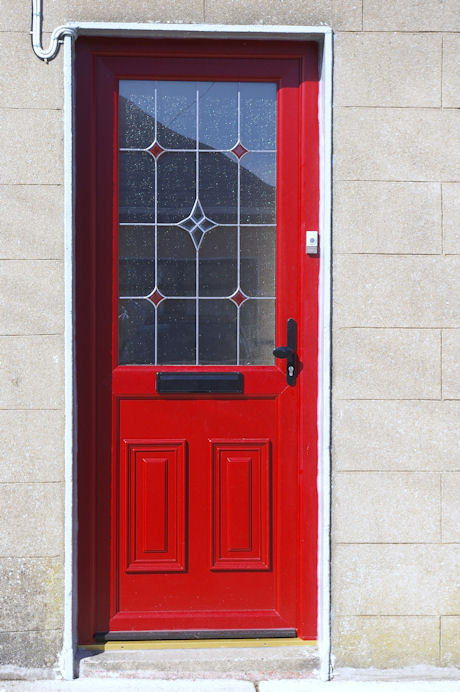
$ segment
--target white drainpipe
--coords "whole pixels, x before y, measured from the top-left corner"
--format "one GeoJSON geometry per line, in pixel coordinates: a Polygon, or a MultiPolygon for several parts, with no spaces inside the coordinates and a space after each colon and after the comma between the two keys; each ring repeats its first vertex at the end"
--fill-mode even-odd
{"type": "Polygon", "coordinates": [[[32,26],[31,30],[32,42],[32,47],[35,53],[39,58],[47,63],[56,57],[65,36],[69,36],[72,38],[76,38],[77,33],[75,29],[69,27],[63,26],[56,27],[52,33],[48,49],[44,50],[42,46],[42,22],[43,18],[42,11],[42,0],[32,0],[32,26]]]}

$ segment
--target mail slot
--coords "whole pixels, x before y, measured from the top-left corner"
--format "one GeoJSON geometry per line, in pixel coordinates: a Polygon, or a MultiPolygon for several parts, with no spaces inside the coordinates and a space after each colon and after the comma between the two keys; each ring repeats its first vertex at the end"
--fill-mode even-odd
{"type": "Polygon", "coordinates": [[[238,372],[211,373],[177,372],[175,373],[157,373],[156,380],[156,386],[157,392],[161,394],[176,393],[243,393],[243,374],[238,372]]]}

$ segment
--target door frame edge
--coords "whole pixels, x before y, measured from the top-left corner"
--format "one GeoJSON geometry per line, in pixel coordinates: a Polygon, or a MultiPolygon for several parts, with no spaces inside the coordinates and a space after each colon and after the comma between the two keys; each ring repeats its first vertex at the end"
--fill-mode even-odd
{"type": "Polygon", "coordinates": [[[76,369],[75,346],[76,339],[75,320],[75,95],[74,72],[74,42],[72,37],[67,35],[64,39],[63,54],[64,100],[63,106],[64,118],[64,309],[64,418],[65,422],[64,433],[64,581],[63,640],[58,662],[59,671],[64,679],[69,680],[77,676],[77,629],[76,625],[77,607],[77,469],[77,398],[75,373],[76,369]]]}
{"type": "Polygon", "coordinates": [[[317,565],[318,587],[318,644],[320,659],[320,678],[324,681],[330,680],[332,673],[331,642],[331,393],[332,301],[332,165],[333,53],[333,32],[325,33],[320,57],[321,69],[318,100],[319,116],[320,199],[320,262],[318,300],[318,389],[317,416],[318,440],[318,470],[317,480],[318,502],[318,561],[317,565]]]}
{"type": "MultiPolygon", "coordinates": [[[[319,228],[320,236],[320,267],[318,301],[319,313],[318,336],[318,399],[317,403],[318,455],[317,489],[318,493],[318,552],[317,556],[318,598],[318,645],[320,660],[320,679],[329,680],[331,676],[330,575],[330,497],[331,475],[330,452],[331,416],[331,305],[332,283],[331,261],[332,163],[332,100],[333,30],[327,26],[173,24],[118,23],[106,22],[69,22],[65,25],[75,30],[75,35],[166,38],[171,37],[231,38],[316,41],[319,45],[319,65],[320,71],[318,105],[319,124],[320,200],[319,228]]],[[[63,642],[58,664],[62,678],[70,680],[77,675],[77,519],[77,407],[75,347],[76,338],[75,325],[75,85],[74,62],[75,46],[73,36],[64,36],[64,293],[65,298],[64,355],[65,398],[64,477],[64,609],[63,642]]]]}

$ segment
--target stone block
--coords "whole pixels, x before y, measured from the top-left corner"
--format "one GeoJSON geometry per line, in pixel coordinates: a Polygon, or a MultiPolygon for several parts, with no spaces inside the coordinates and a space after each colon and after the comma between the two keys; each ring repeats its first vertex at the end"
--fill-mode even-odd
{"type": "Polygon", "coordinates": [[[2,212],[0,219],[0,259],[62,259],[64,250],[63,211],[63,186],[45,185],[0,185],[0,205],[2,212]]]}
{"type": "Polygon", "coordinates": [[[334,101],[337,106],[416,107],[439,107],[441,103],[441,80],[442,38],[440,34],[359,33],[348,32],[338,34],[335,41],[334,56],[334,101]]]}
{"type": "MultiPolygon", "coordinates": [[[[31,47],[30,37],[27,32],[19,33],[0,32],[0,108],[21,108],[60,109],[63,105],[63,55],[62,50],[53,62],[46,64],[37,58],[31,47]],[[32,89],[31,85],[40,86],[32,89]]],[[[49,33],[42,40],[46,46],[49,41],[49,33]]]]}
{"type": "Polygon", "coordinates": [[[433,181],[450,181],[460,179],[460,158],[453,143],[460,140],[460,111],[411,108],[392,108],[336,107],[334,118],[334,143],[335,180],[433,181]]]}
{"type": "Polygon", "coordinates": [[[442,331],[442,390],[443,398],[448,399],[460,399],[460,329],[448,329],[442,331]]]}
{"type": "Polygon", "coordinates": [[[442,82],[442,106],[448,108],[460,108],[460,34],[448,34],[443,37],[443,59],[442,82]]]}
{"type": "Polygon", "coordinates": [[[460,254],[460,183],[444,183],[442,187],[443,232],[443,240],[444,252],[447,254],[460,254]]]}
{"type": "Polygon", "coordinates": [[[388,182],[376,181],[338,181],[334,187],[333,221],[334,243],[334,253],[437,254],[442,251],[441,209],[441,186],[437,183],[388,182]]]}
{"type": "Polygon", "coordinates": [[[31,24],[31,5],[25,0],[16,0],[14,3],[9,0],[1,0],[0,7],[1,7],[0,22],[0,31],[4,32],[11,31],[29,31],[31,24]]]}
{"type": "MultiPolygon", "coordinates": [[[[52,668],[56,663],[62,647],[62,630],[25,632],[15,631],[5,633],[0,633],[0,662],[4,664],[21,668],[31,668],[35,669],[44,668],[52,668]]],[[[30,686],[26,682],[26,689],[30,686]]]]}
{"type": "MultiPolygon", "coordinates": [[[[203,22],[203,0],[176,0],[172,3],[165,0],[131,0],[127,2],[120,0],[112,0],[108,2],[104,0],[55,0],[43,4],[43,27],[45,32],[50,32],[57,26],[69,21],[156,22],[203,22]]],[[[2,31],[29,31],[31,14],[30,3],[26,0],[14,0],[14,2],[6,2],[5,12],[2,18],[2,31]]]]}
{"type": "Polygon", "coordinates": [[[0,623],[0,631],[8,632],[58,629],[63,626],[63,566],[61,560],[38,558],[2,558],[0,560],[0,607],[2,615],[0,623]]]}
{"type": "MultiPolygon", "coordinates": [[[[376,668],[398,668],[418,664],[439,665],[439,617],[407,617],[383,616],[381,617],[333,617],[332,636],[332,650],[337,667],[376,668]]],[[[377,685],[384,683],[373,683],[377,685]]]]}
{"type": "Polygon", "coordinates": [[[0,184],[62,184],[63,176],[62,154],[63,150],[63,116],[61,111],[57,110],[27,109],[1,109],[0,114],[0,149],[2,153],[2,167],[0,175],[0,184]]]}
{"type": "Polygon", "coordinates": [[[104,0],[60,0],[51,7],[47,14],[48,26],[53,26],[53,22],[66,21],[103,21],[122,22],[199,23],[204,21],[203,0],[175,0],[175,2],[168,2],[168,0],[136,0],[129,2],[122,0],[113,0],[109,3],[104,0]]]}
{"type": "Polygon", "coordinates": [[[0,489],[0,555],[12,557],[51,557],[62,555],[63,549],[64,516],[63,511],[64,488],[62,483],[2,483],[0,489]]]}
{"type": "Polygon", "coordinates": [[[419,256],[343,255],[335,258],[334,285],[334,318],[336,327],[401,327],[422,328],[455,327],[460,325],[460,256],[419,256]]]}
{"type": "Polygon", "coordinates": [[[333,397],[339,399],[440,399],[440,334],[438,330],[396,329],[335,329],[333,359],[333,397]]]}
{"type": "Polygon", "coordinates": [[[460,566],[460,545],[454,544],[376,544],[338,544],[333,546],[332,557],[332,608],[337,616],[378,615],[424,615],[435,616],[457,614],[460,610],[460,584],[458,578],[460,566]]]}
{"type": "Polygon", "coordinates": [[[333,437],[333,461],[335,470],[399,470],[403,471],[418,470],[460,470],[460,402],[452,401],[336,401],[333,407],[332,433],[333,437]]]}
{"type": "Polygon", "coordinates": [[[444,617],[441,617],[441,665],[447,666],[460,667],[460,649],[459,645],[460,637],[460,616],[448,616],[444,617]]]}
{"type": "Polygon", "coordinates": [[[63,404],[64,380],[63,339],[58,336],[0,336],[0,408],[12,409],[17,408],[34,409],[60,409],[63,404]]]}
{"type": "Polygon", "coordinates": [[[18,410],[0,410],[0,482],[52,482],[63,481],[64,467],[64,416],[62,411],[18,410]]]}
{"type": "Polygon", "coordinates": [[[331,24],[334,31],[362,31],[362,0],[333,0],[332,5],[332,19],[331,24]]]}
{"type": "Polygon", "coordinates": [[[334,541],[348,543],[385,543],[394,542],[409,543],[413,542],[426,543],[440,541],[440,521],[441,517],[440,496],[440,478],[438,473],[402,472],[366,472],[358,471],[336,473],[333,479],[333,502],[332,509],[334,541]]]}
{"type": "Polygon", "coordinates": [[[210,23],[239,24],[286,24],[303,25],[330,24],[332,12],[332,0],[305,0],[300,4],[294,0],[285,0],[281,2],[277,0],[254,0],[250,2],[243,0],[221,0],[217,2],[210,0],[205,0],[205,22],[210,23]]]}
{"type": "Polygon", "coordinates": [[[447,543],[453,542],[460,543],[460,472],[451,472],[442,474],[442,540],[447,543]]]}
{"type": "Polygon", "coordinates": [[[0,260],[0,335],[53,334],[62,333],[64,328],[64,294],[63,277],[64,269],[62,261],[50,260],[0,260]]]}
{"type": "Polygon", "coordinates": [[[399,0],[363,0],[363,27],[365,31],[460,31],[460,16],[457,0],[404,0],[404,3],[399,0]]]}

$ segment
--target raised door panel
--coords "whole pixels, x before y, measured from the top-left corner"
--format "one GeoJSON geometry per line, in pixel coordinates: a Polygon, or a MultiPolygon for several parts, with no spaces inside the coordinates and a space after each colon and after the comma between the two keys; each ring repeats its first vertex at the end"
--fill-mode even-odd
{"type": "Polygon", "coordinates": [[[186,571],[186,448],[185,441],[158,441],[140,442],[124,441],[127,464],[127,486],[126,490],[127,510],[127,537],[128,557],[127,572],[175,572],[186,571]]]}
{"type": "Polygon", "coordinates": [[[270,446],[268,440],[246,440],[242,441],[212,441],[213,487],[213,570],[252,571],[271,570],[271,528],[272,524],[271,501],[270,446]]]}

